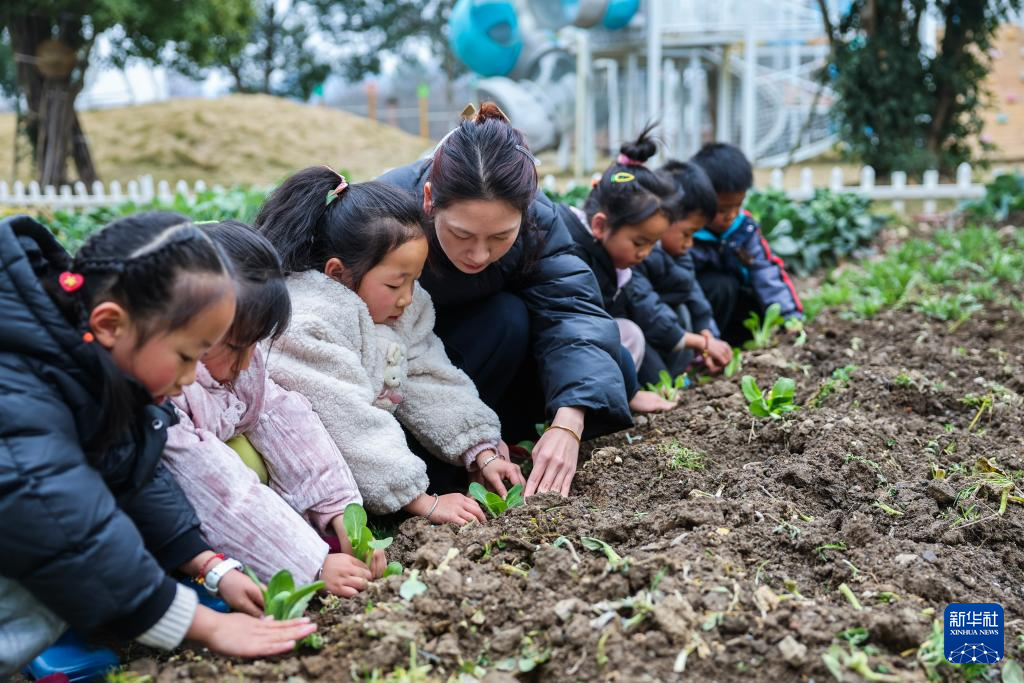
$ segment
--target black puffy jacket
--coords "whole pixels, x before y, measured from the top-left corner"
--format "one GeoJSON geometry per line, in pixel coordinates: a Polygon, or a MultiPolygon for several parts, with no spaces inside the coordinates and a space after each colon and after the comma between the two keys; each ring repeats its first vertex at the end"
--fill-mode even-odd
{"type": "Polygon", "coordinates": [[[669,255],[659,243],[643,262],[633,268],[634,272],[642,274],[651,284],[661,301],[672,307],[686,305],[691,317],[692,332],[699,332],[708,328],[716,338],[721,335],[713,316],[712,309],[696,277],[694,261],[688,252],[678,256],[669,255]]]}
{"type": "MultiPolygon", "coordinates": [[[[507,254],[478,274],[463,274],[448,259],[435,240],[431,240],[430,259],[419,282],[430,294],[437,309],[455,307],[484,299],[500,291],[508,291],[522,297],[529,311],[533,352],[539,367],[549,417],[560,406],[578,406],[588,409],[585,436],[592,437],[633,426],[621,370],[617,362],[619,342],[617,327],[603,309],[597,285],[589,268],[574,253],[572,240],[555,207],[544,195],[539,194],[532,204],[528,221],[532,226],[530,232],[522,231],[507,254]],[[534,263],[529,267],[523,267],[528,259],[534,263]]],[[[426,159],[385,173],[380,180],[410,191],[422,201],[424,187],[433,161],[426,159]]]]}
{"type": "Polygon", "coordinates": [[[74,628],[86,632],[102,625],[129,639],[144,633],[164,615],[175,596],[176,584],[166,573],[207,548],[199,533],[199,521],[174,480],[159,464],[168,426],[176,421],[172,409],[152,404],[148,393],[139,385],[139,409],[133,431],[102,452],[84,452],[82,444],[89,443],[101,419],[100,399],[103,376],[97,345],[85,343],[80,332],[69,325],[38,281],[38,274],[63,270],[68,257],[49,231],[29,217],[19,216],[0,221],[0,309],[5,317],[0,328],[0,521],[0,574],[16,580],[74,628]]]}
{"type": "Polygon", "coordinates": [[[636,323],[643,331],[646,343],[655,348],[667,352],[675,350],[685,335],[676,315],[658,296],[651,284],[643,274],[634,270],[628,282],[620,289],[616,268],[603,246],[568,206],[559,206],[559,210],[575,242],[577,253],[592,269],[599,285],[606,311],[613,317],[629,319],[636,323]]]}

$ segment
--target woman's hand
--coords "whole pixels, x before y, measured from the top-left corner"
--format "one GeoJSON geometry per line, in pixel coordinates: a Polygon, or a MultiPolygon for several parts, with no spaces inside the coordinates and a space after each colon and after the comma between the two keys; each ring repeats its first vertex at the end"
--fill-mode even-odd
{"type": "Polygon", "coordinates": [[[471,521],[486,523],[486,518],[478,503],[473,499],[458,493],[438,496],[436,508],[434,495],[422,494],[404,508],[412,514],[425,517],[430,516],[429,520],[435,524],[452,523],[461,526],[471,521]],[[434,507],[433,513],[429,512],[434,507]]]}
{"type": "Polygon", "coordinates": [[[235,611],[258,617],[263,615],[264,609],[263,593],[260,587],[241,571],[233,569],[222,577],[218,586],[218,595],[235,611]]]}
{"type": "Polygon", "coordinates": [[[503,481],[509,481],[512,485],[525,484],[525,480],[519,467],[507,459],[507,453],[504,457],[492,450],[485,450],[476,457],[476,469],[472,477],[491,490],[504,498],[508,493],[503,481]]]}
{"type": "MultiPolygon", "coordinates": [[[[555,490],[563,496],[567,496],[577,468],[580,444],[573,435],[564,429],[548,429],[535,444],[532,455],[533,469],[525,488],[524,497],[555,490]]],[[[566,427],[581,435],[583,428],[583,409],[564,406],[557,411],[552,424],[566,427]]]]}
{"type": "Polygon", "coordinates": [[[373,577],[371,571],[365,564],[349,554],[341,553],[331,553],[326,556],[320,578],[325,582],[325,589],[332,594],[347,598],[352,597],[367,587],[368,583],[373,577]]]}
{"type": "Polygon", "coordinates": [[[308,618],[279,622],[272,619],[260,619],[241,613],[222,614],[199,604],[185,637],[197,641],[215,652],[223,655],[242,657],[263,657],[292,651],[298,641],[316,631],[316,625],[309,622],[308,618]]]}

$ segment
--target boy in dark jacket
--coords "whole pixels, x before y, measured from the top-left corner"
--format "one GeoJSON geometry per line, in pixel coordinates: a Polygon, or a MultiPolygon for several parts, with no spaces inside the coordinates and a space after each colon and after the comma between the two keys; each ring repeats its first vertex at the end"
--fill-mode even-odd
{"type": "Polygon", "coordinates": [[[711,305],[723,339],[737,346],[750,336],[742,324],[753,310],[761,316],[770,305],[779,304],[784,319],[802,319],[802,305],[781,259],[773,254],[759,227],[748,212],[741,210],[746,194],[753,185],[753,169],[741,150],[731,144],[713,143],[704,146],[692,159],[709,177],[717,195],[718,209],[713,221],[695,234],[692,255],[700,284],[711,305]]]}
{"type": "MultiPolygon", "coordinates": [[[[634,272],[646,278],[662,303],[671,308],[683,329],[704,337],[706,353],[704,359],[708,369],[714,372],[721,370],[732,357],[731,347],[719,339],[719,330],[712,313],[712,309],[697,281],[693,260],[689,252],[693,245],[693,236],[696,231],[711,222],[717,212],[717,202],[714,190],[705,173],[693,163],[670,161],[660,171],[671,177],[680,193],[672,209],[672,221],[659,243],[645,260],[633,268],[634,272]]],[[[669,370],[676,376],[684,371],[695,356],[694,349],[688,349],[675,357],[676,365],[669,370]]],[[[668,355],[668,349],[657,348],[664,355],[668,355]]]]}

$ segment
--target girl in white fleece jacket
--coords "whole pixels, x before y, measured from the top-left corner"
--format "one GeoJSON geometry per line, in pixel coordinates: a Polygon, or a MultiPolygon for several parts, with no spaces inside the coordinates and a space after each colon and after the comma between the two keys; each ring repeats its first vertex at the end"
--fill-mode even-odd
{"type": "Polygon", "coordinates": [[[267,240],[248,226],[233,220],[201,227],[233,262],[238,293],[235,316],[225,337],[206,354],[196,370],[196,381],[172,400],[180,422],[169,430],[163,459],[199,516],[203,538],[255,570],[265,582],[279,569],[289,569],[301,584],[323,578],[329,591],[347,598],[366,587],[372,573],[380,577],[386,564],[384,551],[375,551],[370,568],[352,556],[342,517],[347,504],[363,502],[350,470],[306,398],[280,387],[269,377],[265,363],[266,349],[256,347],[259,342],[271,342],[288,327],[291,307],[278,255],[267,240]],[[262,458],[253,458],[265,467],[259,476],[226,442],[238,438],[245,439],[262,458]],[[346,553],[332,553],[321,535],[336,536],[346,553]]]}
{"type": "Polygon", "coordinates": [[[501,496],[506,493],[505,482],[523,483],[522,473],[509,461],[496,414],[481,401],[471,380],[450,362],[440,340],[433,332],[434,311],[428,294],[416,284],[428,252],[418,205],[412,196],[387,184],[372,182],[351,185],[327,167],[310,167],[290,177],[267,199],[255,224],[281,254],[293,307],[292,323],[276,344],[269,372],[278,384],[307,396],[351,468],[367,509],[379,515],[403,510],[439,523],[486,520],[477,502],[461,493],[447,493],[428,480],[428,468],[437,472],[442,463],[463,467],[501,496]],[[427,453],[420,457],[408,446],[403,426],[427,453]]]}

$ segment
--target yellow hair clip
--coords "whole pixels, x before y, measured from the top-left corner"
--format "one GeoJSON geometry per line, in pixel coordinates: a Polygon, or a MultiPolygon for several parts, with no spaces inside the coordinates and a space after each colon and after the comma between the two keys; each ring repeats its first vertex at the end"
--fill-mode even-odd
{"type": "Polygon", "coordinates": [[[613,183],[627,183],[635,180],[635,176],[629,172],[620,171],[612,175],[610,181],[613,183]]]}

